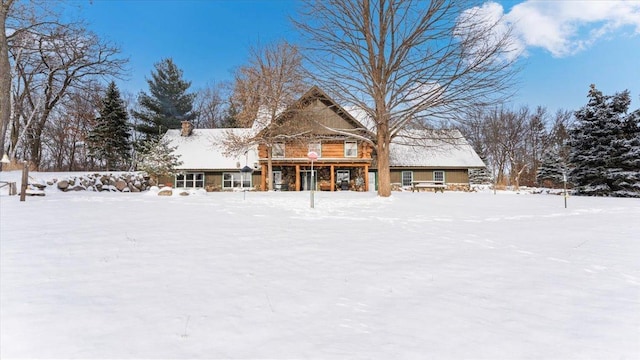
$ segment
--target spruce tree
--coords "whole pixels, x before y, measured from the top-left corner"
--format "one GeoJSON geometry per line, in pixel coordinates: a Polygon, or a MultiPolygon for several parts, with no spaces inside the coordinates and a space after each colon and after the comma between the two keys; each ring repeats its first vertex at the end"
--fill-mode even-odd
{"type": "Polygon", "coordinates": [[[237,128],[241,126],[239,126],[238,117],[239,111],[237,107],[234,102],[230,100],[229,105],[225,110],[221,119],[220,123],[218,124],[220,128],[237,128]]]}
{"type": "Polygon", "coordinates": [[[155,64],[155,71],[152,71],[151,79],[147,79],[150,95],[142,91],[138,97],[138,103],[141,110],[132,112],[133,116],[142,122],[135,129],[144,134],[146,139],[158,137],[163,134],[169,129],[180,129],[182,121],[191,121],[196,118],[197,112],[192,109],[196,93],[186,93],[192,83],[182,79],[183,73],[175,64],[172,59],[168,57],[155,64]]]}
{"type": "Polygon", "coordinates": [[[619,180],[615,170],[619,165],[619,152],[618,147],[622,134],[622,120],[629,107],[630,99],[628,91],[609,96],[604,95],[591,84],[588,104],[575,113],[576,125],[570,132],[570,145],[571,149],[569,160],[572,167],[569,174],[578,194],[597,196],[612,196],[619,187],[619,180]]]}
{"type": "Polygon", "coordinates": [[[624,197],[640,197],[640,108],[634,112],[630,114],[624,119],[621,130],[621,136],[614,143],[616,153],[614,165],[609,171],[609,176],[613,182],[614,186],[613,196],[624,197]]]}
{"type": "Polygon", "coordinates": [[[162,137],[154,137],[141,144],[140,154],[141,160],[138,164],[138,170],[146,172],[153,179],[157,182],[160,176],[174,175],[176,167],[182,164],[178,156],[173,153],[177,147],[171,147],[168,140],[162,137]]]}
{"type": "Polygon", "coordinates": [[[99,117],[96,118],[96,125],[90,132],[88,136],[88,144],[90,156],[101,162],[107,170],[127,170],[131,159],[131,137],[127,111],[116,84],[112,81],[108,86],[99,111],[99,117]]]}
{"type": "Polygon", "coordinates": [[[491,172],[485,167],[480,168],[473,168],[468,170],[469,182],[473,185],[490,184],[493,182],[491,172]]]}
{"type": "Polygon", "coordinates": [[[537,171],[536,177],[536,181],[540,186],[556,188],[562,186],[567,169],[566,163],[560,154],[560,147],[552,147],[543,154],[541,163],[537,171]]]}

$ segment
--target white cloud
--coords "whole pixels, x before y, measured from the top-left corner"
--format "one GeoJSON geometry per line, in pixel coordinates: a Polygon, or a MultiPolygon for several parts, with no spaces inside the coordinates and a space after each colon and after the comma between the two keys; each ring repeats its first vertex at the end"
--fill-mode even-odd
{"type": "Polygon", "coordinates": [[[462,38],[470,36],[473,37],[479,34],[483,36],[484,43],[480,42],[472,42],[474,48],[470,49],[472,54],[476,51],[480,54],[484,55],[487,48],[492,48],[500,44],[502,52],[496,56],[496,61],[500,61],[505,60],[510,61],[518,57],[524,51],[525,46],[521,40],[516,36],[509,35],[509,23],[505,17],[502,5],[492,1],[488,1],[479,7],[474,7],[462,12],[458,19],[456,30],[458,36],[462,38]]]}
{"type": "Polygon", "coordinates": [[[636,35],[640,35],[640,1],[601,1],[597,0],[585,1],[544,1],[528,0],[513,7],[509,13],[505,14],[504,20],[514,25],[515,34],[525,47],[539,47],[547,50],[554,56],[558,57],[569,56],[589,47],[597,40],[623,28],[632,30],[636,35]]]}

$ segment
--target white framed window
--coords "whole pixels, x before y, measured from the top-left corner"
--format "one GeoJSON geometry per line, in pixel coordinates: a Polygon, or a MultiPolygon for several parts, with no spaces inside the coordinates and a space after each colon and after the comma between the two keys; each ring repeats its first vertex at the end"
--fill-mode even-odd
{"type": "Polygon", "coordinates": [[[224,172],[223,175],[222,189],[245,188],[252,188],[252,175],[247,173],[248,174],[244,174],[239,172],[224,172]]]}
{"type": "Polygon", "coordinates": [[[413,171],[402,171],[401,176],[402,184],[403,188],[405,186],[412,186],[413,178],[413,171]]]}
{"type": "Polygon", "coordinates": [[[444,182],[445,180],[444,171],[434,171],[433,174],[433,180],[436,181],[444,182]]]}
{"type": "Polygon", "coordinates": [[[176,182],[175,184],[176,188],[203,188],[205,183],[204,178],[205,178],[204,173],[185,173],[176,175],[176,182]]]}
{"type": "Polygon", "coordinates": [[[345,141],[344,144],[344,156],[347,157],[357,157],[358,155],[357,142],[355,141],[345,141]]]}
{"type": "Polygon", "coordinates": [[[272,157],[275,158],[284,158],[285,156],[285,143],[281,142],[277,143],[274,143],[272,147],[272,157]]]}
{"type": "Polygon", "coordinates": [[[322,157],[322,149],[321,142],[313,142],[309,144],[308,149],[309,152],[313,152],[317,153],[319,158],[322,157]]]}
{"type": "Polygon", "coordinates": [[[344,180],[348,182],[350,181],[350,171],[348,170],[337,170],[336,173],[336,181],[338,184],[342,182],[344,180]]]}

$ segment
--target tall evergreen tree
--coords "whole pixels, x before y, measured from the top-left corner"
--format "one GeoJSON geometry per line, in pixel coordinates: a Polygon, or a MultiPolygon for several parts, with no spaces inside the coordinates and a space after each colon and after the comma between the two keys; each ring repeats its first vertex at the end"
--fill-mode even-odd
{"type": "Polygon", "coordinates": [[[99,116],[96,120],[96,125],[90,132],[88,136],[88,143],[90,155],[103,164],[107,170],[124,170],[128,169],[131,157],[131,151],[132,147],[130,137],[131,137],[127,111],[116,84],[112,81],[108,86],[99,111],[99,116]]]}
{"type": "Polygon", "coordinates": [[[588,104],[575,113],[576,125],[570,132],[570,143],[571,149],[569,160],[572,167],[569,174],[578,194],[597,196],[605,196],[616,195],[615,193],[620,187],[620,179],[616,173],[620,160],[619,141],[622,137],[622,121],[630,105],[630,98],[628,90],[608,97],[604,95],[591,84],[588,104]]]}
{"type": "Polygon", "coordinates": [[[557,146],[556,146],[549,149],[543,154],[541,163],[537,171],[536,177],[536,181],[540,186],[549,187],[553,187],[553,188],[562,186],[567,169],[567,165],[561,154],[562,148],[557,146]]]}
{"type": "Polygon", "coordinates": [[[151,73],[152,79],[147,79],[150,95],[142,91],[137,98],[141,111],[133,111],[132,115],[142,122],[135,129],[144,134],[146,139],[158,137],[169,129],[176,129],[181,127],[181,121],[191,121],[196,118],[197,112],[192,109],[196,93],[186,93],[192,83],[182,79],[183,73],[175,64],[172,59],[168,57],[155,64],[155,70],[151,73]]]}
{"type": "Polygon", "coordinates": [[[229,102],[229,106],[224,110],[223,115],[219,124],[217,125],[221,128],[235,128],[240,127],[238,119],[239,112],[238,108],[231,99],[229,102]]]}
{"type": "Polygon", "coordinates": [[[620,138],[614,142],[616,154],[614,166],[609,171],[609,176],[612,180],[615,187],[612,195],[622,197],[640,197],[640,108],[627,116],[622,123],[621,134],[620,138]]]}

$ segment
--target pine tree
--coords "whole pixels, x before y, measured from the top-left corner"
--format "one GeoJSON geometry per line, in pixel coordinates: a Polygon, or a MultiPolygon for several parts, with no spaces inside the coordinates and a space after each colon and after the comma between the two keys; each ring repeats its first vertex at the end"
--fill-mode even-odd
{"type": "MultiPolygon", "coordinates": [[[[491,172],[486,166],[481,168],[473,168],[468,170],[468,175],[470,184],[482,185],[483,184],[493,184],[493,177],[491,172]]],[[[484,154],[481,148],[480,150],[476,150],[484,164],[489,164],[488,158],[484,154]]]]}
{"type": "Polygon", "coordinates": [[[536,182],[543,187],[550,187],[554,188],[562,186],[567,169],[566,163],[560,154],[560,147],[553,147],[544,153],[542,157],[542,161],[537,171],[536,178],[536,182]]]}
{"type": "Polygon", "coordinates": [[[140,154],[142,159],[138,165],[138,170],[145,172],[153,179],[157,182],[158,178],[161,176],[166,176],[175,174],[175,168],[182,164],[178,156],[173,153],[177,147],[171,147],[168,140],[161,137],[155,137],[141,144],[140,154]]]}
{"type": "Polygon", "coordinates": [[[640,108],[625,118],[622,125],[622,132],[620,138],[614,142],[616,153],[614,167],[609,170],[609,175],[613,182],[614,186],[613,196],[626,197],[640,197],[640,108]]]}
{"type": "Polygon", "coordinates": [[[193,105],[196,95],[195,93],[187,93],[191,83],[182,79],[183,72],[174,63],[172,59],[168,57],[155,64],[155,70],[151,73],[152,78],[147,80],[149,87],[150,95],[144,92],[139,93],[138,101],[141,111],[133,111],[132,115],[137,119],[141,120],[141,124],[137,126],[136,130],[144,134],[146,139],[158,137],[169,129],[180,129],[182,121],[191,121],[196,118],[197,112],[193,110],[193,105]]]}
{"type": "Polygon", "coordinates": [[[239,112],[237,107],[232,100],[230,101],[228,106],[225,110],[222,118],[219,125],[220,128],[235,128],[240,127],[237,119],[239,112]]]}
{"type": "Polygon", "coordinates": [[[605,96],[592,85],[588,97],[590,102],[575,113],[576,127],[570,131],[570,145],[571,149],[569,160],[572,167],[569,174],[578,194],[597,196],[612,196],[619,187],[620,182],[616,174],[619,163],[619,156],[618,143],[622,135],[622,119],[627,111],[630,103],[629,91],[618,93],[613,96],[605,96]]]}
{"type": "Polygon", "coordinates": [[[99,111],[100,116],[96,120],[96,125],[91,131],[88,136],[88,144],[90,155],[102,163],[106,168],[106,170],[127,170],[131,159],[131,153],[130,128],[128,122],[128,115],[119,91],[113,80],[108,86],[99,111]]]}

